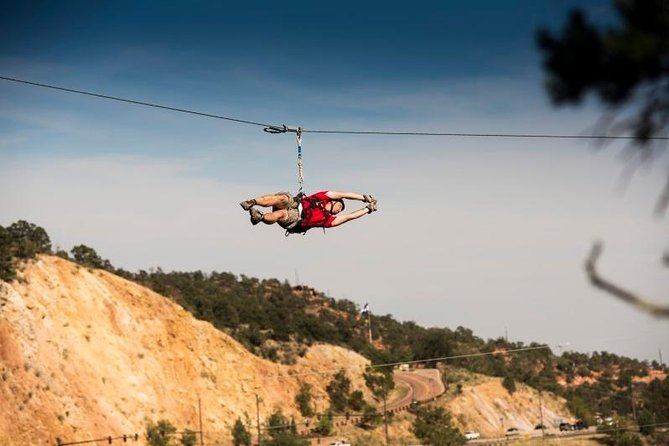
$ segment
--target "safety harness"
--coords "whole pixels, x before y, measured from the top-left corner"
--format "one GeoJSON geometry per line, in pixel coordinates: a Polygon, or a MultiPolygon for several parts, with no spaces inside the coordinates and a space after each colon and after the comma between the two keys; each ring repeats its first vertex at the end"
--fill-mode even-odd
{"type": "MultiPolygon", "coordinates": [[[[298,192],[294,199],[293,209],[297,208],[300,217],[300,221],[292,227],[286,229],[285,236],[292,234],[300,234],[305,235],[309,228],[303,228],[301,225],[301,221],[310,216],[305,213],[308,212],[313,212],[313,208],[319,208],[325,215],[327,219],[334,215],[324,207],[321,201],[307,196],[304,192],[303,161],[302,150],[302,128],[298,127],[295,132],[296,133],[297,153],[298,192]],[[309,203],[309,209],[304,209],[301,202],[306,199],[309,203]]],[[[325,229],[323,226],[323,230],[325,234],[325,229]]]]}
{"type": "MultiPolygon", "coordinates": [[[[303,192],[299,192],[295,199],[300,217],[300,221],[296,225],[291,228],[287,228],[285,235],[287,236],[291,234],[300,234],[305,235],[310,228],[305,228],[301,226],[301,221],[309,218],[309,213],[313,212],[314,207],[320,209],[325,214],[326,220],[334,216],[331,211],[327,210],[320,200],[315,199],[305,195],[303,192]],[[301,202],[306,199],[309,203],[309,209],[304,209],[301,202]]],[[[324,234],[326,227],[322,227],[324,234]]]]}
{"type": "MultiPolygon", "coordinates": [[[[310,209],[319,208],[328,219],[334,215],[325,208],[319,200],[313,199],[308,196],[304,193],[303,160],[302,153],[302,135],[303,131],[302,127],[293,128],[287,127],[285,124],[281,126],[271,126],[264,128],[265,132],[274,134],[292,132],[296,132],[297,152],[298,192],[290,209],[297,209],[301,219],[293,227],[285,229],[285,236],[292,234],[300,234],[305,235],[309,228],[303,228],[300,223],[305,217],[305,210],[302,205],[302,200],[307,199],[310,204],[310,209]]],[[[325,234],[325,226],[323,230],[325,234]]]]}

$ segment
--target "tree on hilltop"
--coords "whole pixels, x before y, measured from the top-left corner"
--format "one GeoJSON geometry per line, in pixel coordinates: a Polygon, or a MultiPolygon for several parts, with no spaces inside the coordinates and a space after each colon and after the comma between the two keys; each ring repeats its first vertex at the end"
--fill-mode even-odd
{"type": "Polygon", "coordinates": [[[20,220],[7,227],[7,231],[12,242],[13,248],[13,255],[18,258],[23,259],[31,258],[38,254],[47,253],[51,253],[51,241],[46,231],[41,227],[24,220],[20,220]]]}
{"type": "Polygon", "coordinates": [[[13,280],[16,274],[11,248],[11,239],[8,231],[4,227],[0,226],[0,280],[9,281],[13,280]]]}
{"type": "Polygon", "coordinates": [[[51,253],[51,241],[46,231],[41,227],[23,220],[20,220],[5,228],[0,225],[0,280],[9,281],[13,280],[16,276],[16,268],[20,261],[34,258],[38,254],[45,254],[51,253]]]}
{"type": "Polygon", "coordinates": [[[110,270],[114,270],[112,265],[108,259],[102,259],[94,249],[85,245],[81,244],[72,248],[71,251],[72,257],[74,261],[86,267],[110,270]]]}

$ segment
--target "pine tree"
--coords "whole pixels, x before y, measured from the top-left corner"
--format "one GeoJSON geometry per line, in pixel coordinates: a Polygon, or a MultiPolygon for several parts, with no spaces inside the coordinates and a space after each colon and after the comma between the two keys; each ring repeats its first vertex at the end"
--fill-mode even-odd
{"type": "Polygon", "coordinates": [[[232,437],[234,446],[251,446],[251,435],[244,424],[241,418],[237,418],[232,430],[232,437]]]}

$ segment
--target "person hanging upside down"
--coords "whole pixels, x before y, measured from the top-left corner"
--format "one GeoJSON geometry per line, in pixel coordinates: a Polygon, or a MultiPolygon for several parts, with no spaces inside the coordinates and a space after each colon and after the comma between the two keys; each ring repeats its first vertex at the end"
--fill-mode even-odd
{"type": "Polygon", "coordinates": [[[349,192],[323,191],[307,196],[295,197],[287,192],[281,192],[271,195],[266,195],[240,202],[241,207],[250,213],[250,218],[253,226],[261,222],[270,225],[276,223],[290,233],[303,233],[312,228],[317,227],[327,228],[339,226],[349,221],[354,220],[377,210],[377,200],[372,196],[349,192]],[[368,204],[352,213],[341,213],[345,208],[344,199],[361,201],[368,204]],[[264,213],[253,206],[257,206],[271,208],[271,212],[264,213]]]}

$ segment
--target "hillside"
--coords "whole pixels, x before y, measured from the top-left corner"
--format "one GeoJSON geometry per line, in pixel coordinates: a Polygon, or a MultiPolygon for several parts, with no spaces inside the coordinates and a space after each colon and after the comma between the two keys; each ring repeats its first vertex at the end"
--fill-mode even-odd
{"type": "MultiPolygon", "coordinates": [[[[400,322],[391,315],[374,315],[374,343],[368,343],[364,320],[354,302],[334,299],[308,287],[295,287],[275,279],[263,280],[221,272],[165,272],[160,269],[132,272],[118,269],[85,244],[76,246],[68,253],[59,249],[54,257],[49,237],[44,229],[22,220],[0,230],[0,292],[0,397],[9,403],[0,407],[0,446],[4,435],[21,444],[31,444],[35,439],[78,438],[143,430],[146,419],[168,418],[181,428],[196,428],[197,396],[201,395],[205,430],[227,438],[231,423],[238,417],[255,421],[255,394],[259,395],[262,422],[277,407],[290,417],[297,414],[294,400],[301,381],[312,385],[316,412],[323,414],[332,404],[325,391],[338,367],[347,366],[353,389],[359,389],[366,401],[372,401],[360,375],[364,364],[418,360],[424,366],[440,368],[454,405],[449,407],[461,428],[497,432],[494,419],[502,411],[523,428],[534,423],[536,388],[563,397],[572,416],[594,422],[596,414],[633,419],[635,408],[640,421],[663,422],[669,419],[669,385],[666,365],[601,352],[553,354],[549,349],[532,342],[532,349],[512,354],[504,351],[526,347],[523,343],[480,338],[467,328],[426,328],[410,321],[400,322]],[[466,356],[439,362],[419,360],[456,355],[466,356]],[[512,398],[497,384],[519,388],[512,398]],[[477,376],[488,383],[477,389],[469,377],[477,376]]],[[[389,429],[398,437],[409,438],[411,415],[403,414],[389,429]]],[[[336,412],[365,410],[364,404],[353,409],[347,396],[336,412]]],[[[562,399],[555,401],[555,417],[565,415],[562,399]]],[[[350,434],[378,436],[378,430],[350,434]]]]}
{"type": "MultiPolygon", "coordinates": [[[[525,344],[500,338],[487,340],[477,336],[468,328],[426,328],[410,321],[399,321],[391,315],[374,314],[373,344],[368,343],[365,321],[356,305],[350,301],[332,298],[311,288],[302,286],[294,287],[274,279],[264,280],[218,272],[166,272],[158,270],[133,273],[116,269],[121,274],[170,297],[191,311],[196,317],[208,320],[243,343],[254,353],[274,361],[291,363],[301,348],[314,342],[324,342],[342,346],[357,352],[375,363],[413,361],[428,358],[474,354],[474,357],[449,360],[444,363],[483,375],[503,378],[564,397],[575,416],[594,422],[596,413],[606,415],[617,414],[633,418],[630,389],[637,395],[639,406],[648,407],[652,419],[669,419],[669,401],[660,390],[668,387],[666,365],[617,355],[605,351],[588,353],[568,351],[558,355],[536,343],[525,344]],[[538,348],[511,355],[490,353],[525,348],[538,348]]],[[[109,262],[95,259],[101,265],[109,262]]],[[[437,365],[427,362],[428,367],[437,365]]]]}
{"type": "MultiPolygon", "coordinates": [[[[574,416],[567,407],[566,400],[549,392],[540,393],[529,386],[519,385],[512,394],[503,386],[501,379],[473,373],[463,369],[439,367],[449,381],[456,377],[460,387],[452,386],[433,401],[427,400],[426,405],[446,408],[452,415],[454,423],[461,431],[478,431],[483,437],[493,438],[503,436],[506,429],[514,426],[524,433],[531,433],[542,418],[549,434],[558,434],[557,427],[561,421],[574,421],[574,416]]],[[[415,418],[411,412],[400,411],[394,415],[389,431],[392,439],[398,444],[415,444],[421,441],[412,435],[412,424],[415,418]]],[[[355,444],[374,445],[384,445],[383,429],[364,432],[349,425],[339,430],[341,436],[354,440],[355,444]]],[[[434,369],[420,369],[415,371],[416,376],[435,377],[434,369]]],[[[399,380],[395,397],[406,392],[406,381],[399,380]]],[[[396,376],[410,374],[410,372],[396,372],[396,376]]]]}
{"type": "MultiPolygon", "coordinates": [[[[143,287],[102,270],[91,270],[54,256],[42,256],[28,264],[14,283],[0,283],[0,401],[0,432],[29,444],[62,438],[79,439],[111,434],[142,432],[147,419],[167,418],[181,428],[197,428],[198,395],[202,402],[204,423],[208,431],[228,431],[236,417],[255,414],[255,393],[261,398],[260,412],[263,419],[278,406],[288,415],[297,415],[294,399],[301,380],[313,385],[317,406],[327,406],[324,389],[332,373],[314,374],[315,370],[334,370],[343,364],[361,369],[368,361],[359,355],[339,347],[315,344],[292,366],[281,365],[257,357],[229,336],[214,328],[210,323],[198,320],[174,302],[143,287]]],[[[349,373],[356,389],[364,386],[359,377],[349,373]]]]}
{"type": "Polygon", "coordinates": [[[517,390],[510,394],[502,384],[502,379],[472,374],[462,387],[462,392],[456,395],[451,394],[439,400],[439,404],[444,406],[452,413],[457,425],[464,431],[471,430],[479,431],[483,436],[493,437],[503,435],[504,430],[510,427],[515,427],[524,432],[531,432],[540,422],[542,418],[541,407],[544,425],[553,429],[562,421],[574,421],[574,416],[567,407],[566,400],[548,392],[539,395],[537,390],[525,385],[518,385],[517,390]]]}
{"type": "MultiPolygon", "coordinates": [[[[301,380],[313,384],[316,407],[325,408],[329,404],[324,389],[336,369],[342,365],[360,370],[369,362],[359,355],[343,348],[319,344],[313,345],[290,367],[256,357],[240,344],[208,323],[198,320],[174,302],[150,290],[105,271],[86,268],[57,257],[41,256],[28,264],[14,283],[1,283],[0,294],[0,366],[3,380],[0,384],[0,396],[5,403],[0,407],[0,431],[27,444],[52,441],[56,438],[83,439],[121,433],[143,432],[146,419],[170,419],[177,426],[197,429],[198,395],[202,403],[205,429],[221,438],[226,437],[231,424],[238,416],[255,415],[255,393],[262,399],[260,411],[263,421],[276,406],[300,420],[294,401],[301,380]]],[[[461,427],[494,434],[497,412],[503,408],[508,419],[535,421],[530,399],[537,391],[523,388],[510,397],[497,379],[480,376],[466,380],[462,396],[444,399],[461,427]]],[[[411,414],[399,414],[391,429],[394,438],[410,439],[411,414]]],[[[381,431],[364,432],[349,425],[336,430],[342,435],[380,441],[381,431]]],[[[552,415],[551,396],[546,396],[546,417],[571,417],[562,407],[552,415]]],[[[348,369],[355,388],[364,390],[362,380],[348,369]]]]}

